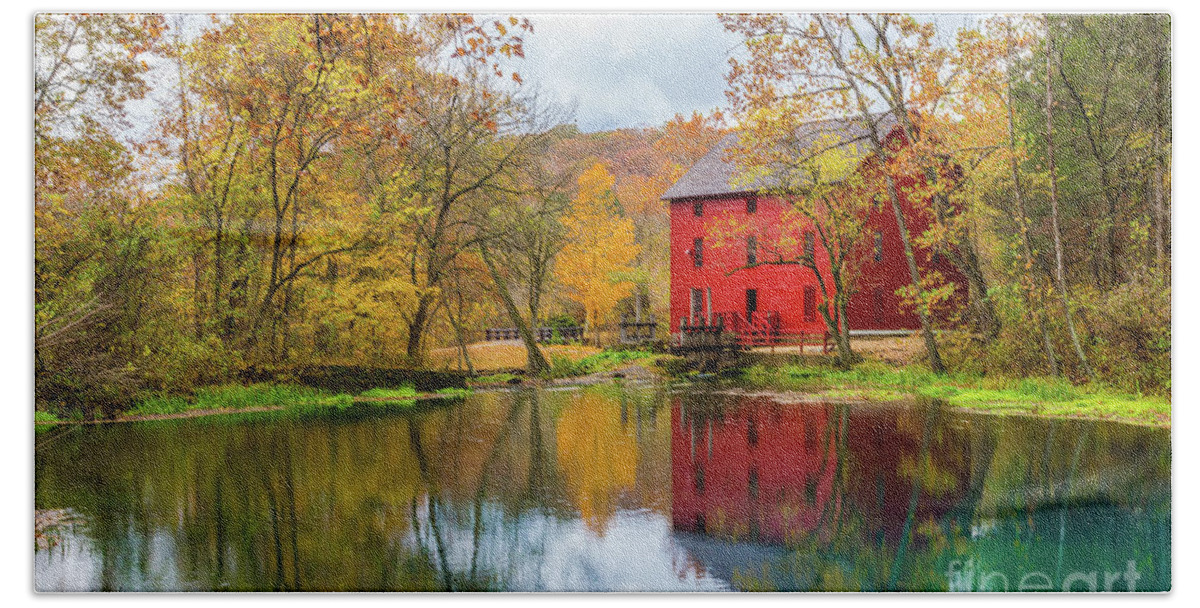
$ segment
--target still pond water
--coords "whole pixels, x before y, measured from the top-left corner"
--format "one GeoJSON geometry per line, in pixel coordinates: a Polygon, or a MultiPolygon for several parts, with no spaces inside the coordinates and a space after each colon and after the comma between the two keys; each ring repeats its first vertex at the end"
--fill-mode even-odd
{"type": "Polygon", "coordinates": [[[973,415],[927,403],[879,405],[781,402],[769,397],[599,385],[587,389],[490,392],[405,413],[360,406],[337,415],[261,414],[51,429],[36,437],[36,507],[42,516],[62,520],[35,542],[35,585],[38,590],[512,590],[516,591],[919,590],[1168,590],[1171,584],[1170,431],[1110,423],[973,415]]]}

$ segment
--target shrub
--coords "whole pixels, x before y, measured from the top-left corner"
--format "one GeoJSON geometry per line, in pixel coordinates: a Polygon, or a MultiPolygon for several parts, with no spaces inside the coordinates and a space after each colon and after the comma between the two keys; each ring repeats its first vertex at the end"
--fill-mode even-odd
{"type": "Polygon", "coordinates": [[[1089,293],[1080,299],[1080,313],[1092,335],[1088,345],[1091,362],[1099,379],[1129,391],[1161,393],[1169,392],[1171,384],[1171,286],[1162,278],[1148,271],[1132,276],[1130,281],[1102,294],[1089,293]]]}

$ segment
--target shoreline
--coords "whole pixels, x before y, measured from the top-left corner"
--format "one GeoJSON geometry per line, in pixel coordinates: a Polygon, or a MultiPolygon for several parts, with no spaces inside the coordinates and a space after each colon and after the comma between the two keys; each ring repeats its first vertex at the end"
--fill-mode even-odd
{"type": "Polygon", "coordinates": [[[1006,378],[960,375],[936,375],[921,367],[912,365],[894,366],[876,362],[867,362],[846,370],[822,366],[809,366],[792,364],[751,366],[744,371],[740,388],[751,390],[822,395],[826,398],[842,397],[873,402],[920,397],[940,400],[952,407],[968,411],[1007,415],[1015,414],[1047,418],[1100,420],[1170,429],[1172,408],[1169,397],[1124,393],[1102,385],[1076,386],[1061,378],[1006,378]]]}
{"type": "MultiPolygon", "coordinates": [[[[709,389],[716,393],[769,397],[785,403],[839,402],[878,405],[922,397],[938,399],[950,407],[967,412],[1000,416],[1016,415],[1033,417],[1114,422],[1171,430],[1170,412],[1164,413],[1154,410],[1138,413],[1117,409],[1104,410],[1072,399],[1053,401],[1027,398],[981,399],[953,394],[928,394],[954,385],[948,382],[923,386],[890,386],[885,383],[852,383],[835,381],[837,372],[806,374],[800,382],[787,377],[784,368],[771,368],[769,380],[760,376],[739,386],[715,385],[709,389]]],[[[523,388],[583,388],[609,382],[660,385],[668,384],[671,379],[635,363],[619,369],[554,380],[526,380],[516,384],[489,384],[470,387],[473,392],[496,392],[523,388]]],[[[138,414],[102,420],[71,420],[35,421],[35,428],[63,425],[109,424],[196,418],[220,415],[268,412],[290,409],[290,404],[239,408],[208,408],[161,414],[138,414]]],[[[353,404],[386,404],[457,398],[462,396],[433,393],[418,393],[403,397],[352,397],[353,404]]],[[[1148,398],[1128,403],[1153,403],[1148,398]]],[[[693,388],[700,388],[689,381],[693,388]]]]}
{"type": "MultiPolygon", "coordinates": [[[[868,387],[844,387],[836,389],[807,391],[760,387],[724,388],[712,391],[721,394],[772,398],[784,404],[829,403],[859,404],[864,406],[883,405],[923,397],[915,392],[895,391],[891,394],[868,387]]],[[[1031,404],[1032,407],[1008,403],[999,401],[975,406],[940,399],[946,406],[962,412],[995,416],[1020,416],[1045,419],[1078,420],[1112,422],[1168,430],[1172,427],[1170,420],[1149,420],[1113,414],[1093,413],[1070,414],[1042,410],[1040,403],[1031,404]]]]}

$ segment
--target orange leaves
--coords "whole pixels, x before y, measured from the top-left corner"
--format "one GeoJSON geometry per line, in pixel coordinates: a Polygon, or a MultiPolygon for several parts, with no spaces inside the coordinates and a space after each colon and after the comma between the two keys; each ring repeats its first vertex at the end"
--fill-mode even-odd
{"type": "MultiPolygon", "coordinates": [[[[532,32],[533,28],[528,19],[519,19],[513,15],[504,20],[496,19],[487,24],[479,23],[470,15],[447,15],[444,25],[454,38],[455,43],[450,57],[465,60],[471,65],[486,67],[496,76],[501,77],[508,71],[505,61],[524,57],[523,38],[519,32],[532,32]]],[[[512,78],[513,83],[521,84],[522,80],[514,74],[512,78]]]]}

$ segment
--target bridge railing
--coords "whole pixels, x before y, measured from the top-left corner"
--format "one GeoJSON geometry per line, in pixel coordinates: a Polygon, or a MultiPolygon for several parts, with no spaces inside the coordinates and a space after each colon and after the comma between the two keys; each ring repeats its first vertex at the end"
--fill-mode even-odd
{"type": "MultiPolygon", "coordinates": [[[[565,341],[582,341],[584,335],[582,327],[539,327],[531,329],[536,341],[540,343],[546,343],[560,340],[565,341]]],[[[522,339],[517,328],[485,328],[485,341],[516,340],[522,339]]]]}
{"type": "Polygon", "coordinates": [[[802,350],[807,346],[820,346],[822,354],[831,352],[835,345],[829,331],[797,332],[786,332],[782,330],[778,311],[763,311],[752,314],[750,320],[739,312],[714,312],[710,321],[707,317],[680,318],[679,333],[673,336],[673,342],[676,346],[688,348],[709,348],[732,347],[744,348],[767,347],[798,347],[802,350]]]}
{"type": "Polygon", "coordinates": [[[635,344],[656,341],[657,322],[655,317],[651,314],[646,320],[639,320],[634,317],[627,315],[623,315],[619,325],[620,335],[620,342],[623,344],[635,344]]]}

